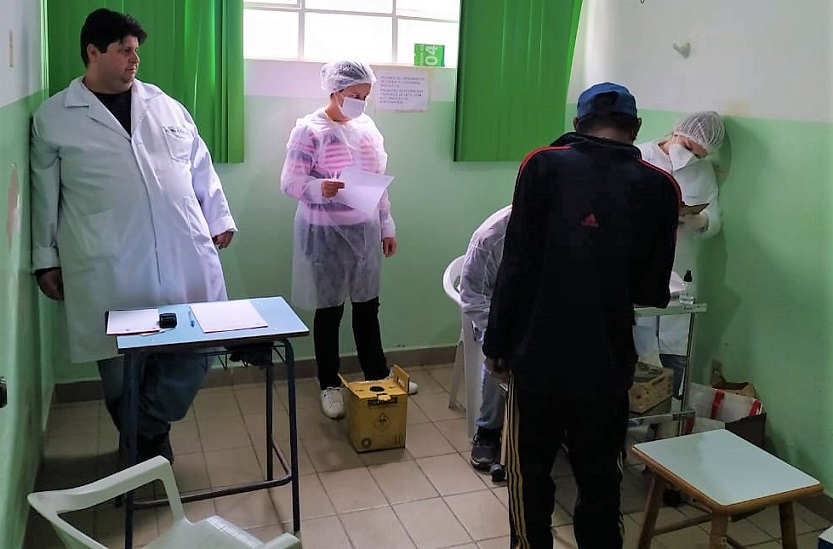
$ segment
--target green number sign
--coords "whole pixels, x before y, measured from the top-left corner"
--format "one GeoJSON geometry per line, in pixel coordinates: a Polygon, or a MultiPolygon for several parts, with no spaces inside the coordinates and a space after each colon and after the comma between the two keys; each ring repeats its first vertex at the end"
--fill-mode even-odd
{"type": "Polygon", "coordinates": [[[418,44],[414,44],[414,66],[444,67],[444,45],[418,44]]]}

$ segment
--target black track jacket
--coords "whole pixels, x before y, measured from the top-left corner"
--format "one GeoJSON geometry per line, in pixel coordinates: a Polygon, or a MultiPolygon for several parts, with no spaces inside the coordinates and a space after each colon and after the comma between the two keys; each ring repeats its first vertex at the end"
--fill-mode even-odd
{"type": "Polygon", "coordinates": [[[680,202],[680,189],[671,175],[641,160],[639,150],[631,145],[570,132],[548,146],[531,152],[520,167],[504,247],[504,254],[492,300],[483,353],[488,357],[506,359],[519,388],[544,396],[566,390],[616,392],[631,387],[636,357],[632,334],[634,304],[665,308],[669,301],[669,281],[673,263],[680,202]]]}

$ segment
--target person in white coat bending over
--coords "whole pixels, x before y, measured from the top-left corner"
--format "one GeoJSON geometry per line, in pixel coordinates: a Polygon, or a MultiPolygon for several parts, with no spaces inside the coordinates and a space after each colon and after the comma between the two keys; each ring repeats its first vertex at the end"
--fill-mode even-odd
{"type": "MultiPolygon", "coordinates": [[[[375,211],[369,214],[340,202],[338,194],[347,185],[338,179],[345,168],[353,168],[374,174],[385,174],[387,158],[382,136],[372,119],[364,113],[367,98],[376,79],[371,67],[363,62],[345,60],[325,64],[321,70],[321,87],[330,96],[327,105],[298,120],[288,139],[286,157],[281,176],[281,191],[299,201],[295,217],[292,292],[293,303],[302,309],[315,310],[313,334],[322,412],[331,419],[339,419],[345,415],[339,372],[339,332],[345,301],[349,298],[352,303],[352,326],[359,362],[366,380],[382,379],[390,374],[383,349],[378,318],[381,264],[382,255],[390,258],[397,250],[395,227],[387,191],[383,192],[375,211]]],[[[415,393],[418,387],[411,381],[408,392],[415,393]]]]}
{"type": "MultiPolygon", "coordinates": [[[[50,298],[64,301],[72,362],[96,361],[102,379],[106,405],[116,426],[120,427],[123,364],[112,337],[105,336],[105,311],[193,302],[226,300],[226,287],[217,249],[227,248],[236,229],[224,192],[206,147],[186,109],[155,86],[137,81],[138,51],[147,34],[133,17],[101,8],[89,14],[80,32],[80,51],[86,73],[44,103],[34,115],[31,140],[32,236],[32,265],[40,290],[50,298]]],[[[208,370],[209,360],[202,355],[159,355],[149,357],[141,366],[137,452],[141,461],[158,454],[173,459],[169,438],[170,423],[184,417],[208,370]]]]}
{"type": "MultiPolygon", "coordinates": [[[[638,145],[644,160],[672,174],[680,186],[683,203],[690,206],[708,204],[699,214],[681,215],[673,270],[682,277],[688,269],[692,272],[695,288],[699,278],[696,267],[698,242],[719,233],[721,226],[721,217],[718,199],[718,188],[714,168],[705,158],[719,149],[724,141],[725,132],[724,125],[718,113],[709,111],[690,114],[677,124],[670,138],[638,145]]],[[[658,350],[662,366],[673,370],[673,385],[676,397],[680,396],[687,355],[689,322],[688,315],[670,315],[659,317],[638,318],[634,331],[636,350],[641,357],[658,350]]]]}

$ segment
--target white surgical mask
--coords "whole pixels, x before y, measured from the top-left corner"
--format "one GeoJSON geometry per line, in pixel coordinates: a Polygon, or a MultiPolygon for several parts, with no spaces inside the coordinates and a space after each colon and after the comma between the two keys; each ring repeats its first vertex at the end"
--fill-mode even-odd
{"type": "Polygon", "coordinates": [[[343,102],[340,108],[341,111],[344,116],[350,119],[356,119],[364,113],[366,102],[358,99],[348,97],[344,97],[343,102]]]}
{"type": "Polygon", "coordinates": [[[672,170],[676,171],[690,165],[700,159],[693,153],[682,145],[676,143],[669,146],[669,157],[671,162],[672,170]]]}

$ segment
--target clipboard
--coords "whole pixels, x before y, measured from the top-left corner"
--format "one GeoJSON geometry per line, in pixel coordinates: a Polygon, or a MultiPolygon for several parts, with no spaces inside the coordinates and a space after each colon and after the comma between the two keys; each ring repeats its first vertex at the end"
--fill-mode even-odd
{"type": "Polygon", "coordinates": [[[702,203],[704,204],[690,205],[683,204],[680,209],[680,215],[695,215],[701,213],[710,203],[702,203]]]}

